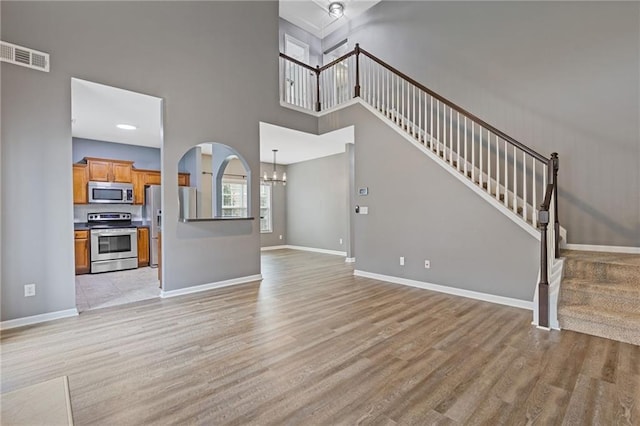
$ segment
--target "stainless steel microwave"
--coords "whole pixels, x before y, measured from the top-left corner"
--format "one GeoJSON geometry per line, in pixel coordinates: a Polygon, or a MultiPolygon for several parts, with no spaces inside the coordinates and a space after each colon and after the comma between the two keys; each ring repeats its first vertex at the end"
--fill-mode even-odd
{"type": "Polygon", "coordinates": [[[88,193],[89,203],[102,203],[125,204],[133,204],[133,185],[129,183],[97,182],[88,182],[88,193]]]}

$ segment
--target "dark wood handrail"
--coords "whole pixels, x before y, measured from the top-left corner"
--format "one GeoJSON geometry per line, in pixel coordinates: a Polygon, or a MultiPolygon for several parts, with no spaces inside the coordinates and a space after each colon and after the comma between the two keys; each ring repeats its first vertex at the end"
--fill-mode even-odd
{"type": "Polygon", "coordinates": [[[318,72],[317,68],[313,68],[313,67],[298,60],[287,55],[283,53],[279,53],[279,56],[295,64],[303,67],[315,73],[318,72]]]}
{"type": "Polygon", "coordinates": [[[540,211],[549,211],[551,200],[553,196],[554,188],[554,183],[550,183],[546,185],[545,197],[540,207],[540,211]]]}
{"type": "Polygon", "coordinates": [[[353,54],[357,54],[355,49],[338,58],[323,66],[319,68],[320,72],[321,72],[343,61],[349,57],[355,55],[353,54]]]}
{"type": "Polygon", "coordinates": [[[538,324],[543,327],[549,327],[549,293],[548,270],[548,249],[547,245],[551,203],[554,202],[554,221],[553,225],[554,235],[554,257],[559,258],[559,240],[560,228],[558,216],[558,183],[557,178],[559,167],[558,154],[554,152],[548,158],[519,142],[453,102],[439,95],[425,86],[360,47],[357,43],[354,49],[322,67],[318,66],[314,68],[280,52],[280,57],[316,73],[317,84],[316,89],[317,100],[316,105],[316,111],[321,112],[320,95],[320,76],[321,72],[328,69],[354,55],[356,56],[355,63],[356,68],[355,73],[356,81],[354,91],[355,97],[360,97],[359,70],[359,55],[363,54],[379,65],[466,117],[537,160],[547,165],[548,181],[545,190],[544,199],[538,211],[538,223],[541,234],[540,267],[540,281],[538,285],[538,324]]]}
{"type": "Polygon", "coordinates": [[[360,53],[364,54],[372,60],[411,84],[417,87],[451,108],[464,115],[509,143],[530,155],[543,163],[547,163],[549,159],[499,130],[473,114],[449,100],[439,95],[425,86],[388,64],[366,50],[359,48],[360,53]]]}

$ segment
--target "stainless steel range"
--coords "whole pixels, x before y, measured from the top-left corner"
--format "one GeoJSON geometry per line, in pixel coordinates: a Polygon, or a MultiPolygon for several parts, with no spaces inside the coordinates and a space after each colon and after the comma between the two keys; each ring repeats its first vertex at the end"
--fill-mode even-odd
{"type": "Polygon", "coordinates": [[[138,268],[137,228],[131,223],[131,213],[88,213],[87,222],[90,229],[91,249],[91,273],[96,273],[138,268]]]}

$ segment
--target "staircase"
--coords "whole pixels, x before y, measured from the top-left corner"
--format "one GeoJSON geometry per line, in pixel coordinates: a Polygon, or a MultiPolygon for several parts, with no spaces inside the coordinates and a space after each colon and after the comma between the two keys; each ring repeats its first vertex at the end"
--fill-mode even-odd
{"type": "Polygon", "coordinates": [[[565,257],[564,272],[560,292],[558,315],[561,328],[640,345],[640,255],[612,253],[572,251],[564,250],[561,254],[565,257]]]}
{"type": "Polygon", "coordinates": [[[548,303],[557,299],[560,274],[554,273],[562,229],[558,221],[557,182],[559,163],[557,154],[544,156],[419,83],[357,45],[354,50],[323,66],[313,67],[280,53],[280,100],[282,105],[318,116],[358,102],[384,120],[446,170],[508,217],[540,242],[540,278],[535,294],[534,324],[545,328],[554,327],[557,316],[555,303],[548,303]]]}

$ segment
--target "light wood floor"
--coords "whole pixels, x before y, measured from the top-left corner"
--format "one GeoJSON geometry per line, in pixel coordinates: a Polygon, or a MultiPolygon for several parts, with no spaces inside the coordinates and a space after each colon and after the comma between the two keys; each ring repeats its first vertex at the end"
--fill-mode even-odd
{"type": "Polygon", "coordinates": [[[526,311],[352,276],[352,269],[337,256],[282,250],[263,255],[264,281],[166,300],[159,299],[85,312],[80,317],[2,332],[2,393],[67,374],[76,425],[183,424],[305,424],[562,424],[640,424],[640,347],[572,332],[544,332],[530,327],[531,315],[526,311]]]}

